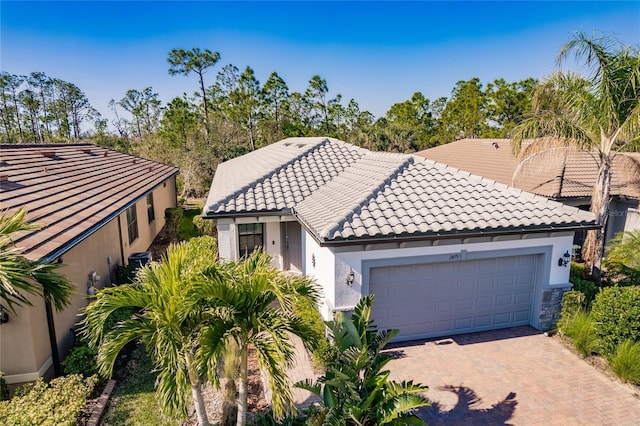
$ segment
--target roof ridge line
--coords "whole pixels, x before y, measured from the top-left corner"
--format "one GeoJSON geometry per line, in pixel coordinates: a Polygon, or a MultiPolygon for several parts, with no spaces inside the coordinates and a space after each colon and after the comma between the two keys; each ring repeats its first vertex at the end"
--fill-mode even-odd
{"type": "MultiPolygon", "coordinates": [[[[350,209],[343,214],[337,214],[337,216],[341,216],[343,217],[336,222],[334,222],[332,227],[320,230],[320,236],[326,236],[342,226],[346,222],[350,221],[354,214],[358,213],[366,203],[368,201],[373,197],[403,171],[412,164],[414,164],[415,161],[412,155],[384,152],[368,151],[367,154],[360,159],[365,158],[373,154],[381,154],[389,157],[398,155],[404,157],[404,161],[397,166],[379,183],[372,190],[367,192],[365,196],[359,198],[350,209]]],[[[343,173],[349,169],[347,167],[343,172],[343,173]]]]}
{"type": "MultiPolygon", "coordinates": [[[[268,177],[276,174],[290,165],[300,160],[311,153],[332,142],[330,138],[326,137],[318,143],[311,146],[292,159],[282,164],[262,175],[233,192],[215,204],[211,206],[210,210],[215,210],[218,206],[226,204],[230,199],[234,198],[256,184],[264,182],[268,177]]],[[[283,141],[279,141],[278,143],[283,141]]]]}

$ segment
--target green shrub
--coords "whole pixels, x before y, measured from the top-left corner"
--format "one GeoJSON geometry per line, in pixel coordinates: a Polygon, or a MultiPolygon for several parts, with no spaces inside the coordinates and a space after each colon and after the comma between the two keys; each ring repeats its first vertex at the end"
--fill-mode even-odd
{"type": "Polygon", "coordinates": [[[84,378],[78,374],[56,378],[48,384],[40,379],[23,395],[16,394],[10,401],[0,401],[0,424],[20,426],[35,425],[51,426],[66,425],[72,426],[76,424],[79,411],[85,404],[97,381],[97,377],[84,378]]]}
{"type": "Polygon", "coordinates": [[[611,360],[611,365],[614,372],[623,380],[636,384],[640,384],[640,342],[635,342],[629,339],[620,344],[611,360]]]}
{"type": "Polygon", "coordinates": [[[184,214],[183,209],[179,207],[173,208],[167,208],[165,211],[165,225],[164,230],[168,238],[173,238],[177,237],[182,219],[184,214]]]}
{"type": "Polygon", "coordinates": [[[594,324],[590,315],[580,309],[579,311],[572,316],[564,319],[562,323],[561,331],[572,339],[574,346],[583,357],[586,357],[598,351],[599,344],[598,337],[595,333],[594,324]]]}
{"type": "Polygon", "coordinates": [[[562,303],[562,307],[560,321],[558,322],[558,326],[562,332],[563,331],[563,327],[566,321],[570,320],[572,318],[580,311],[584,309],[585,294],[577,291],[571,290],[563,293],[562,303]]]}
{"type": "Polygon", "coordinates": [[[9,391],[7,383],[4,377],[4,373],[0,370],[0,401],[4,401],[9,399],[9,391]]]}
{"type": "Polygon", "coordinates": [[[314,362],[316,366],[322,367],[326,366],[333,357],[335,351],[326,336],[326,326],[322,319],[318,310],[310,301],[301,298],[294,301],[293,309],[296,316],[303,322],[310,327],[313,332],[313,338],[309,340],[312,342],[312,353],[314,362]]]}
{"type": "Polygon", "coordinates": [[[128,284],[133,282],[135,278],[137,271],[140,267],[138,263],[136,262],[123,266],[118,265],[115,272],[116,278],[116,284],[128,284]]]}
{"type": "Polygon", "coordinates": [[[614,354],[617,346],[626,340],[640,341],[640,287],[609,287],[601,290],[597,295],[593,303],[591,312],[596,334],[601,339],[602,353],[609,358],[614,354]]]}
{"type": "Polygon", "coordinates": [[[198,215],[193,218],[193,223],[199,235],[208,236],[213,235],[214,220],[208,219],[204,219],[202,216],[198,215]]]}
{"type": "Polygon", "coordinates": [[[590,307],[590,306],[599,290],[595,282],[589,280],[577,278],[571,278],[571,281],[573,284],[572,290],[584,294],[585,298],[582,305],[586,308],[590,307]]]}
{"type": "Polygon", "coordinates": [[[98,371],[96,359],[97,355],[97,349],[92,348],[85,344],[81,344],[73,347],[68,355],[62,362],[63,369],[65,375],[78,374],[86,378],[92,376],[97,375],[98,371]]]}
{"type": "Polygon", "coordinates": [[[575,261],[571,261],[570,268],[570,273],[571,283],[575,277],[576,278],[582,280],[586,278],[590,274],[586,264],[577,262],[575,261]]]}

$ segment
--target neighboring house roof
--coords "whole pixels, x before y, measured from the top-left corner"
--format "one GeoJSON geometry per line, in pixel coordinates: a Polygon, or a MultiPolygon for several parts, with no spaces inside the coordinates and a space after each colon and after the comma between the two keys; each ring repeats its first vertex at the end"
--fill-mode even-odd
{"type": "MultiPolygon", "coordinates": [[[[283,160],[287,184],[305,188],[293,197],[288,186],[264,185],[277,177],[276,182],[283,178],[282,167],[278,167],[250,183],[241,179],[244,185],[236,188],[226,187],[225,191],[234,195],[220,198],[210,195],[205,208],[205,215],[211,217],[253,215],[276,212],[275,206],[282,206],[283,212],[289,209],[320,243],[345,243],[374,239],[403,239],[440,237],[452,235],[475,235],[531,231],[591,228],[595,227],[595,218],[592,214],[483,178],[416,156],[373,152],[333,139],[290,138],[274,145],[310,141],[315,147],[298,156],[292,164],[290,155],[283,160]],[[319,155],[319,152],[347,152],[343,156],[319,155]],[[312,177],[321,175],[333,177],[320,182],[312,177]],[[298,165],[306,161],[314,166],[306,169],[298,165]],[[242,198],[245,193],[243,204],[227,202],[242,198]],[[290,202],[276,202],[284,197],[290,202]],[[314,186],[305,186],[310,181],[314,186]]],[[[243,174],[267,147],[234,160],[235,173],[243,174]],[[249,155],[248,164],[244,164],[243,159],[249,155]]],[[[212,186],[219,180],[217,173],[212,186]]]]}
{"type": "Polygon", "coordinates": [[[175,167],[114,151],[90,144],[69,144],[65,145],[0,145],[0,201],[3,209],[14,210],[23,207],[27,210],[27,219],[42,226],[36,230],[23,233],[13,241],[26,257],[36,260],[51,261],[97,230],[113,218],[180,171],[175,167]]]}
{"type": "MultiPolygon", "coordinates": [[[[514,173],[518,166],[518,161],[513,153],[510,139],[464,139],[418,152],[417,155],[509,185],[553,199],[580,198],[590,198],[596,181],[598,169],[596,154],[584,151],[571,151],[561,150],[534,158],[523,166],[514,179],[514,173]]],[[[620,153],[614,157],[611,192],[613,196],[640,199],[640,180],[636,174],[631,172],[628,167],[629,160],[633,160],[640,165],[640,155],[636,153],[620,153]]]]}

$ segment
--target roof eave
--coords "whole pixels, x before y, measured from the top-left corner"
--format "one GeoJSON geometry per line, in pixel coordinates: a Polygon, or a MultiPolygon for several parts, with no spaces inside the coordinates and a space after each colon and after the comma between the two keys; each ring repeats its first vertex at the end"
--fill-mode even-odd
{"type": "Polygon", "coordinates": [[[292,212],[290,208],[284,208],[286,209],[274,210],[246,211],[238,212],[225,212],[215,213],[203,212],[202,217],[205,219],[220,219],[225,218],[248,217],[267,216],[271,216],[292,215],[292,212]]]}
{"type": "Polygon", "coordinates": [[[311,233],[315,240],[322,246],[343,246],[380,243],[422,241],[429,241],[441,239],[462,238],[468,238],[479,237],[538,233],[551,232],[575,231],[597,229],[602,226],[592,223],[582,223],[580,224],[558,225],[553,225],[537,227],[528,227],[497,229],[462,231],[455,231],[398,235],[363,237],[359,237],[351,239],[338,239],[330,240],[324,239],[312,232],[311,233]]]}

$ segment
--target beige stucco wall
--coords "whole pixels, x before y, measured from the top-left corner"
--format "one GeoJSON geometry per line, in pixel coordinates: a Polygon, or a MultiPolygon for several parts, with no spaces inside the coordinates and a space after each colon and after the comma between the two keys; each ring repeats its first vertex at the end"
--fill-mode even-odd
{"type": "MultiPolygon", "coordinates": [[[[102,288],[109,285],[115,277],[115,265],[126,263],[127,256],[132,252],[145,251],[164,225],[164,210],[168,207],[176,207],[175,179],[171,179],[154,190],[155,220],[149,225],[147,215],[146,196],[137,203],[139,238],[129,246],[128,240],[125,214],[120,215],[120,227],[116,217],[100,229],[62,255],[63,266],[60,270],[75,286],[77,290],[70,305],[62,312],[54,312],[55,331],[61,358],[66,354],[73,344],[73,334],[70,330],[79,319],[78,314],[81,308],[87,305],[87,283],[90,273],[94,272],[101,277],[96,286],[102,288]],[[123,246],[121,251],[119,233],[122,237],[123,246]]],[[[0,325],[0,371],[4,371],[8,383],[17,383],[34,380],[52,370],[51,354],[44,302],[35,296],[32,300],[34,306],[19,309],[17,314],[10,314],[10,319],[8,323],[0,325]]]]}
{"type": "Polygon", "coordinates": [[[165,223],[164,213],[166,208],[172,207],[176,207],[176,199],[175,178],[171,178],[165,184],[158,187],[153,191],[153,197],[155,216],[155,220],[149,223],[147,212],[147,205],[146,196],[136,202],[136,209],[139,237],[130,244],[129,243],[127,227],[126,212],[124,212],[120,215],[121,227],[121,236],[123,244],[123,248],[126,264],[129,254],[137,252],[142,252],[147,250],[155,237],[160,231],[165,223]]]}

